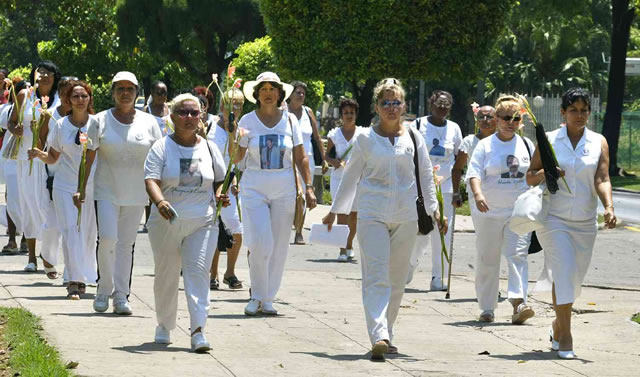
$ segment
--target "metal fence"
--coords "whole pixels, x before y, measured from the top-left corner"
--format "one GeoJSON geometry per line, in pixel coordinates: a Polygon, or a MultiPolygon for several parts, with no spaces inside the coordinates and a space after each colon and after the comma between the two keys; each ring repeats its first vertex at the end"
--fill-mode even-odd
{"type": "MultiPolygon", "coordinates": [[[[617,157],[618,166],[630,172],[640,173],[640,112],[623,112],[620,128],[617,157]]],[[[602,133],[604,112],[596,114],[595,126],[596,132],[602,133]]]]}

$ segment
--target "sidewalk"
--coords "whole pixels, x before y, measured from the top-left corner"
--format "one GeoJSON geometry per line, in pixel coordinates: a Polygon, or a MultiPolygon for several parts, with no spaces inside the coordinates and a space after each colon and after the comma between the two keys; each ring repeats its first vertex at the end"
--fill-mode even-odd
{"type": "MultiPolygon", "coordinates": [[[[213,349],[209,354],[198,355],[189,352],[189,324],[184,295],[179,296],[178,328],[172,333],[173,344],[166,346],[153,344],[155,321],[153,293],[153,265],[147,234],[138,234],[131,300],[134,315],[127,317],[94,313],[91,304],[95,288],[88,288],[91,298],[78,301],[65,300],[61,280],[49,281],[43,273],[25,274],[21,272],[26,255],[0,256],[0,306],[23,306],[42,318],[46,336],[60,351],[63,359],[79,362],[78,376],[166,376],[181,375],[234,376],[500,376],[636,376],[640,357],[640,326],[628,320],[632,313],[639,311],[639,288],[631,286],[618,289],[584,288],[573,318],[575,350],[581,360],[561,361],[549,349],[548,332],[553,314],[548,293],[535,293],[529,299],[537,315],[523,326],[511,326],[510,321],[510,306],[507,301],[499,303],[495,323],[482,326],[474,320],[478,314],[472,274],[464,273],[453,275],[452,298],[444,301],[444,292],[427,292],[428,274],[420,270],[407,289],[395,330],[394,341],[401,354],[389,357],[385,363],[372,363],[368,359],[369,346],[361,300],[359,263],[334,264],[335,251],[313,246],[291,246],[283,283],[276,306],[282,314],[276,317],[245,317],[242,313],[248,298],[248,271],[244,248],[237,269],[239,278],[245,282],[245,289],[238,291],[222,290],[213,292],[208,326],[205,331],[213,349]]],[[[306,224],[318,223],[329,207],[323,207],[309,212],[306,224]]],[[[461,249],[465,247],[466,238],[460,237],[461,249]]],[[[503,293],[507,282],[502,279],[501,286],[503,293]]],[[[224,253],[220,265],[225,265],[224,253]]]]}

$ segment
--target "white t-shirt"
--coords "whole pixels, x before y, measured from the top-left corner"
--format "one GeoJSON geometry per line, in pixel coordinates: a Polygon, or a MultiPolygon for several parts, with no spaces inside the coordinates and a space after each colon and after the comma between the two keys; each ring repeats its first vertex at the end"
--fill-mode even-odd
{"type": "Polygon", "coordinates": [[[9,103],[0,105],[0,127],[3,129],[7,129],[8,125],[8,121],[9,113],[12,108],[12,104],[9,103]]]}
{"type": "Polygon", "coordinates": [[[94,196],[95,200],[108,200],[119,206],[138,206],[148,204],[148,199],[144,182],[144,163],[148,152],[154,142],[161,138],[161,132],[155,117],[137,109],[132,124],[123,124],[116,120],[112,113],[113,109],[108,109],[96,115],[98,122],[93,122],[88,129],[89,149],[95,150],[99,148],[97,165],[94,182],[95,186],[94,196]]]}
{"type": "Polygon", "coordinates": [[[452,193],[453,191],[451,176],[451,171],[455,163],[455,158],[462,143],[462,134],[460,128],[457,123],[447,120],[444,126],[439,127],[430,123],[427,116],[415,120],[411,123],[411,127],[417,128],[418,121],[420,121],[420,126],[419,130],[425,140],[426,145],[429,151],[429,156],[434,167],[439,164],[440,168],[437,174],[443,177],[441,184],[442,191],[445,193],[452,193]]]}
{"type": "MultiPolygon", "coordinates": [[[[336,158],[341,158],[349,147],[353,144],[359,134],[363,132],[364,128],[360,126],[356,126],[354,133],[350,140],[347,141],[343,134],[341,127],[337,128],[333,128],[327,135],[327,138],[331,140],[335,147],[336,154],[336,158]]],[[[333,170],[332,175],[336,174],[341,176],[344,169],[341,167],[333,170]]],[[[344,159],[345,163],[348,162],[351,156],[351,151],[344,159]]]]}
{"type": "MultiPolygon", "coordinates": [[[[482,192],[489,206],[489,211],[481,214],[473,202],[470,206],[475,214],[486,216],[500,216],[511,215],[516,198],[529,188],[525,176],[530,164],[530,156],[521,136],[515,135],[511,140],[504,142],[495,134],[479,141],[473,153],[466,176],[467,182],[472,178],[480,179],[482,192]]],[[[528,138],[524,138],[528,144],[532,155],[535,149],[532,143],[528,138]]]]}
{"type": "Polygon", "coordinates": [[[294,146],[303,144],[302,137],[297,119],[293,114],[283,111],[281,120],[274,127],[270,128],[264,125],[254,111],[244,116],[243,116],[238,125],[247,130],[248,134],[241,138],[239,143],[241,147],[247,148],[246,171],[250,170],[266,172],[273,171],[280,171],[292,168],[292,150],[294,146]]]}
{"type": "MultiPolygon", "coordinates": [[[[50,128],[47,142],[49,147],[60,153],[58,160],[54,166],[56,166],[56,171],[53,188],[66,192],[73,193],[77,192],[78,180],[78,176],[82,155],[82,145],[76,144],[76,139],[79,130],[86,133],[90,124],[97,121],[94,115],[90,115],[86,125],[79,129],[71,123],[68,116],[59,120],[50,128]]],[[[87,186],[92,185],[96,164],[94,163],[88,178],[87,186]]]]}
{"type": "Polygon", "coordinates": [[[212,123],[209,131],[207,135],[207,139],[212,142],[217,148],[220,153],[223,157],[225,165],[226,166],[228,165],[230,158],[228,151],[228,145],[227,143],[228,139],[228,135],[227,131],[218,125],[218,122],[212,123]]]}
{"type": "Polygon", "coordinates": [[[311,141],[312,136],[313,138],[313,129],[311,124],[311,120],[308,115],[305,107],[303,105],[302,111],[302,115],[298,121],[300,130],[302,135],[303,143],[304,148],[307,155],[313,156],[313,151],[311,141]]]}
{"type": "MultiPolygon", "coordinates": [[[[18,152],[17,160],[28,160],[27,150],[32,147],[33,137],[30,126],[33,112],[33,104],[37,99],[35,91],[30,97],[27,97],[23,105],[23,137],[22,144],[18,152]]],[[[61,104],[58,95],[56,93],[51,107],[46,110],[55,115],[56,108],[61,104]]],[[[41,103],[39,101],[36,107],[36,119],[39,120],[40,116],[41,103]]]]}
{"type": "Polygon", "coordinates": [[[165,136],[153,145],[147,156],[144,167],[145,179],[156,179],[161,181],[161,189],[165,199],[174,207],[180,218],[199,218],[213,215],[216,204],[213,188],[214,182],[224,181],[226,170],[222,157],[213,143],[198,137],[198,143],[192,147],[179,146],[171,137],[165,136]]]}
{"type": "Polygon", "coordinates": [[[461,145],[459,149],[459,151],[463,152],[468,155],[467,156],[467,170],[470,163],[472,154],[480,140],[475,134],[471,134],[473,135],[467,135],[463,140],[461,145]]]}

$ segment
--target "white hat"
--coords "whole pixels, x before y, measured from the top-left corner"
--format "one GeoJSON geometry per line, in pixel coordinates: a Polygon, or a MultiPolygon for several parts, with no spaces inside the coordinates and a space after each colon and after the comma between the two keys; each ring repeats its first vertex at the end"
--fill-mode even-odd
{"type": "Polygon", "coordinates": [[[121,71],[117,73],[116,74],[112,80],[112,84],[113,86],[116,82],[123,81],[129,81],[135,85],[136,87],[140,87],[137,79],[135,75],[132,73],[128,71],[121,71]]]}
{"type": "Polygon", "coordinates": [[[276,83],[282,85],[285,92],[284,100],[286,100],[292,93],[294,89],[292,85],[285,83],[281,82],[279,76],[275,73],[266,71],[258,75],[255,81],[246,81],[243,88],[243,92],[247,100],[253,103],[257,102],[253,95],[254,89],[258,84],[265,82],[271,82],[276,83]]]}

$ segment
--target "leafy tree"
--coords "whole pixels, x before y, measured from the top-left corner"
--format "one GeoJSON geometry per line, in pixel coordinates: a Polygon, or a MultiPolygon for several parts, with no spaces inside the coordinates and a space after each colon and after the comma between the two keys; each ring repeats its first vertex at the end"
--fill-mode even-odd
{"type": "MultiPolygon", "coordinates": [[[[244,43],[237,48],[235,52],[237,56],[231,64],[236,67],[236,76],[242,78],[244,81],[255,80],[258,74],[265,71],[270,71],[278,73],[282,81],[289,82],[296,78],[288,72],[281,70],[271,48],[271,38],[266,36],[253,41],[244,43]]],[[[317,109],[321,101],[324,90],[324,83],[321,81],[312,81],[305,82],[308,86],[305,104],[312,109],[317,109]]],[[[245,113],[254,109],[254,105],[246,101],[245,104],[245,113]]]]}
{"type": "Polygon", "coordinates": [[[256,0],[219,0],[215,1],[199,0],[117,0],[116,13],[116,20],[119,30],[118,34],[124,46],[132,48],[137,46],[140,38],[144,38],[151,52],[159,54],[168,60],[177,62],[202,80],[208,82],[212,72],[221,73],[234,57],[229,52],[242,42],[265,34],[256,0]]]}
{"type": "Polygon", "coordinates": [[[617,156],[620,127],[622,116],[623,102],[625,83],[625,71],[626,57],[630,34],[631,26],[636,15],[636,12],[640,11],[640,1],[636,0],[612,0],[612,17],[611,52],[609,76],[608,97],[606,111],[603,124],[603,134],[609,144],[610,154],[610,175],[620,175],[620,170],[617,165],[617,156]]]}
{"type": "Polygon", "coordinates": [[[491,1],[481,0],[474,2],[472,7],[468,2],[455,1],[348,0],[322,1],[318,0],[262,0],[260,6],[269,35],[273,38],[272,47],[282,67],[301,78],[326,80],[337,79],[351,82],[354,96],[360,104],[359,124],[369,124],[371,117],[370,109],[374,85],[379,79],[390,76],[402,78],[442,79],[446,78],[468,80],[477,78],[483,70],[487,53],[492,47],[496,37],[505,25],[505,16],[516,1],[505,0],[491,1]]]}

